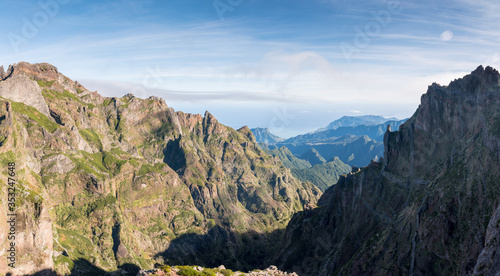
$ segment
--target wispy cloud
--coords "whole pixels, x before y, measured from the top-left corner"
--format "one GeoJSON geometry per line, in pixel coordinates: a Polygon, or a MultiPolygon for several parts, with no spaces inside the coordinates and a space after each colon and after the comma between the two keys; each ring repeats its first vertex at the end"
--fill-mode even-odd
{"type": "MultiPolygon", "coordinates": [[[[480,64],[500,67],[500,33],[498,26],[500,15],[500,4],[492,0],[454,0],[450,3],[425,0],[419,2],[401,1],[402,13],[392,14],[390,22],[368,37],[369,41],[365,47],[358,47],[356,53],[348,60],[340,47],[342,43],[354,43],[363,30],[377,20],[373,15],[387,9],[387,0],[371,1],[322,0],[308,1],[246,1],[220,21],[210,1],[185,0],[181,1],[121,1],[117,2],[73,1],[63,7],[47,26],[15,52],[7,40],[0,40],[0,58],[4,65],[20,61],[53,63],[65,74],[107,94],[117,96],[136,91],[146,95],[155,94],[182,103],[208,104],[212,102],[232,104],[246,102],[256,105],[266,103],[271,105],[324,103],[332,106],[339,103],[353,103],[343,111],[371,110],[368,105],[417,106],[421,95],[432,82],[446,83],[471,71],[480,64]],[[445,40],[440,37],[443,32],[454,33],[445,40]]],[[[24,16],[29,19],[38,8],[20,2],[7,2],[0,13],[1,20],[6,29],[21,30],[24,16]]],[[[314,109],[303,106],[297,110],[308,110],[311,115],[314,109]]]]}

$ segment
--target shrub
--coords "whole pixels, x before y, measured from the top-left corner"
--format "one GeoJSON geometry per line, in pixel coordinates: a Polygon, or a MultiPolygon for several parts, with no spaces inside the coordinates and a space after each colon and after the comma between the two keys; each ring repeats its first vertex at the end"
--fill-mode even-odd
{"type": "Polygon", "coordinates": [[[183,266],[185,267],[179,267],[180,269],[177,273],[178,275],[185,276],[199,276],[200,274],[199,272],[195,270],[191,267],[183,266]]]}

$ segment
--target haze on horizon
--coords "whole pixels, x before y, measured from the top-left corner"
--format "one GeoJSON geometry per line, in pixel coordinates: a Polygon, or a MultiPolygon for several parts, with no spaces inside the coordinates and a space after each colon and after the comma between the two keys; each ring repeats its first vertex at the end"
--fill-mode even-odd
{"type": "Polygon", "coordinates": [[[317,129],[342,116],[372,114],[402,118],[412,116],[429,84],[436,82],[445,85],[475,69],[480,64],[500,68],[500,32],[498,28],[500,3],[492,0],[412,1],[383,0],[369,1],[325,0],[228,0],[116,1],[42,0],[37,2],[29,1],[3,1],[0,16],[4,32],[0,44],[1,65],[7,66],[20,61],[51,63],[67,76],[106,96],[121,96],[130,92],[142,98],[152,95],[161,96],[171,106],[184,112],[203,113],[207,109],[223,123],[236,128],[246,125],[250,127],[268,127],[277,135],[288,137],[317,129]]]}

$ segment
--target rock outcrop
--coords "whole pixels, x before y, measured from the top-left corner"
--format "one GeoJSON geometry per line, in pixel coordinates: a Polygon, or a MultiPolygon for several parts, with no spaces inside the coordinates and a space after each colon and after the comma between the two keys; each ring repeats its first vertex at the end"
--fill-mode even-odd
{"type": "Polygon", "coordinates": [[[284,247],[276,259],[283,269],[296,271],[301,275],[466,275],[474,273],[492,275],[498,273],[498,262],[494,254],[498,248],[496,240],[498,233],[497,216],[500,194],[498,183],[500,176],[500,74],[491,67],[479,67],[469,75],[452,82],[446,87],[434,83],[422,97],[421,104],[413,116],[396,131],[386,133],[384,139],[385,149],[384,158],[379,163],[374,162],[357,173],[341,178],[337,185],[327,190],[319,201],[317,209],[301,212],[293,218],[287,229],[284,247]]]}
{"type": "MultiPolygon", "coordinates": [[[[44,64],[36,67],[32,67],[26,63],[19,63],[10,67],[6,74],[3,71],[3,67],[0,71],[0,97],[2,97],[16,102],[20,102],[35,108],[45,115],[50,118],[49,110],[44,98],[42,95],[42,88],[37,84],[36,79],[30,76],[37,72],[33,72],[32,68],[40,68],[46,66],[48,70],[55,68],[44,64]]],[[[38,72],[39,72],[44,69],[39,69],[38,72]]]]}
{"type": "Polygon", "coordinates": [[[135,276],[151,276],[155,275],[162,276],[194,275],[193,273],[197,273],[196,275],[203,275],[224,276],[228,275],[247,276],[299,276],[295,273],[289,273],[282,271],[278,270],[276,266],[271,266],[263,270],[259,270],[257,269],[253,271],[245,273],[239,271],[235,272],[227,269],[223,266],[216,268],[212,269],[208,269],[201,267],[197,266],[193,267],[164,267],[163,269],[157,268],[150,270],[140,270],[135,276]],[[189,274],[185,272],[189,271],[194,272],[189,274]]]}

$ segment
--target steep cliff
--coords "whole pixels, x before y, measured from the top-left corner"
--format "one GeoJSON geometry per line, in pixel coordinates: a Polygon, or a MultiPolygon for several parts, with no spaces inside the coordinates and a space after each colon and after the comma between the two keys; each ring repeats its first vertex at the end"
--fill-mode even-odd
{"type": "Polygon", "coordinates": [[[341,178],[337,185],[327,190],[318,203],[318,208],[296,214],[287,228],[285,244],[276,259],[283,268],[297,271],[301,275],[461,275],[472,274],[497,275],[499,266],[495,253],[498,248],[498,214],[500,190],[498,183],[500,176],[500,75],[495,69],[479,67],[472,73],[445,86],[433,84],[422,97],[421,104],[415,113],[398,131],[386,133],[384,139],[385,148],[384,157],[379,163],[374,162],[360,171],[341,178]]]}
{"type": "MultiPolygon", "coordinates": [[[[7,215],[7,164],[15,161],[17,185],[17,267],[13,274],[25,274],[43,270],[49,274],[54,270],[61,274],[82,274],[97,275],[120,268],[123,272],[152,267],[155,262],[172,264],[223,265],[233,268],[264,267],[276,250],[284,228],[293,214],[307,206],[314,206],[320,193],[313,185],[296,180],[279,160],[268,155],[258,148],[250,130],[245,127],[237,131],[221,124],[208,111],[204,116],[176,112],[159,98],[140,99],[128,94],[121,98],[105,98],[62,75],[53,65],[20,63],[14,65],[5,73],[0,69],[0,154],[3,176],[0,180],[1,218],[7,215]]],[[[0,273],[6,273],[5,251],[0,251],[0,273]]],[[[7,234],[6,219],[0,221],[0,238],[7,234]]],[[[1,249],[7,248],[7,243],[2,239],[1,249]]]]}

